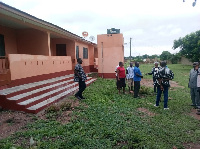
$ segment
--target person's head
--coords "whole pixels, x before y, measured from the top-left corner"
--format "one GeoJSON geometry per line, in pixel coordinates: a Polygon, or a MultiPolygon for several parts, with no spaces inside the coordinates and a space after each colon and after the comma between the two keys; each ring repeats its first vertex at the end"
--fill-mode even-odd
{"type": "Polygon", "coordinates": [[[197,70],[199,67],[199,63],[198,62],[194,62],[193,64],[193,68],[197,70]]]}
{"type": "Polygon", "coordinates": [[[134,66],[133,65],[132,61],[130,64],[130,67],[134,66]]]}
{"type": "Polygon", "coordinates": [[[82,64],[82,59],[80,58],[78,58],[77,61],[79,64],[82,64]]]}
{"type": "Polygon", "coordinates": [[[119,62],[119,66],[122,67],[124,66],[123,62],[119,62]]]}
{"type": "Polygon", "coordinates": [[[165,67],[167,65],[166,61],[163,61],[160,63],[161,67],[165,67]]]}
{"type": "Polygon", "coordinates": [[[135,66],[138,67],[139,67],[139,62],[135,62],[135,66]]]}
{"type": "Polygon", "coordinates": [[[155,62],[154,64],[157,69],[158,66],[158,62],[155,62]]]}

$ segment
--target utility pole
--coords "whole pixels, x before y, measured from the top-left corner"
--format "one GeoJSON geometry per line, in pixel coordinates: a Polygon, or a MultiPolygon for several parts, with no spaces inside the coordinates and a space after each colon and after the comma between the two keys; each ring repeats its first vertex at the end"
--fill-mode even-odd
{"type": "Polygon", "coordinates": [[[132,38],[130,38],[130,63],[131,61],[131,42],[132,38]]]}

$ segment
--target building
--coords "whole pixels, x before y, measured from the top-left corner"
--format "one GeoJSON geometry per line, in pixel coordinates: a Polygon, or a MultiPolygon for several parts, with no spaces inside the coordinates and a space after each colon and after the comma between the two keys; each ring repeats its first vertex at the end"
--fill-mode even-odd
{"type": "Polygon", "coordinates": [[[110,30],[108,30],[107,34],[98,35],[97,37],[98,53],[98,73],[99,77],[106,78],[115,78],[115,70],[120,61],[123,62],[124,62],[124,41],[123,34],[119,33],[119,30],[117,30],[112,28],[110,32],[110,30]]]}
{"type": "MultiPolygon", "coordinates": [[[[7,102],[12,93],[12,97],[17,96],[17,92],[14,96],[15,91],[10,91],[12,87],[33,83],[67,75],[71,75],[79,57],[83,59],[83,67],[86,73],[97,71],[96,66],[98,59],[97,45],[96,44],[86,40],[85,39],[51,23],[45,21],[37,18],[10,6],[4,3],[0,2],[0,90],[0,106],[10,109],[19,110],[21,109],[18,105],[10,106],[13,101],[7,102]]],[[[55,88],[49,89],[54,90],[55,88]]]]}

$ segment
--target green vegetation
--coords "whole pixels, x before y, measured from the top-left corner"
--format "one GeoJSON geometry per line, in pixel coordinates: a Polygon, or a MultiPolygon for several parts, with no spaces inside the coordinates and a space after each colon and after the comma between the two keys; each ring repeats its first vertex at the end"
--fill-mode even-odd
{"type": "MultiPolygon", "coordinates": [[[[36,144],[35,148],[45,149],[86,148],[106,149],[115,148],[124,148],[155,149],[169,149],[175,146],[179,149],[184,148],[183,143],[193,142],[194,143],[199,141],[200,135],[200,122],[189,115],[192,107],[188,106],[191,104],[189,90],[187,86],[190,67],[181,65],[168,65],[169,68],[172,69],[175,74],[175,81],[186,88],[176,88],[176,90],[170,90],[169,95],[172,98],[169,102],[169,106],[170,110],[163,110],[163,101],[158,109],[154,107],[155,99],[155,95],[148,94],[143,98],[139,99],[135,99],[129,94],[122,95],[117,94],[115,80],[98,78],[97,81],[90,85],[86,90],[84,94],[88,99],[81,101],[80,107],[76,107],[72,114],[72,117],[70,122],[66,124],[62,124],[53,119],[43,120],[37,120],[33,123],[26,126],[24,131],[18,132],[10,137],[0,141],[0,148],[5,149],[9,149],[12,147],[19,149],[30,148],[30,138],[32,137],[37,144],[36,144]],[[138,108],[144,108],[155,115],[150,117],[147,113],[139,111],[138,108]]],[[[153,65],[141,65],[140,68],[143,74],[150,72],[153,65]]],[[[58,111],[56,107],[51,107],[48,112],[50,113],[58,111]]],[[[153,89],[151,88],[146,89],[144,86],[144,93],[148,93],[153,89]]],[[[70,108],[70,105],[65,105],[64,107],[70,108]]],[[[146,78],[151,78],[151,76],[143,76],[146,78]]]]}
{"type": "Polygon", "coordinates": [[[200,30],[197,31],[189,34],[184,37],[180,37],[178,40],[174,40],[173,50],[174,49],[180,48],[180,51],[181,55],[182,55],[194,62],[195,61],[200,61],[200,30]]]}

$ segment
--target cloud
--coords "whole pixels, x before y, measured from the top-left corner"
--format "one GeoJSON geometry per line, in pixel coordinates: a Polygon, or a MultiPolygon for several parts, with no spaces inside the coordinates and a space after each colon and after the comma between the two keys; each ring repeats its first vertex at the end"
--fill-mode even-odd
{"type": "Polygon", "coordinates": [[[129,48],[130,38],[132,38],[133,55],[138,54],[161,54],[163,50],[169,50],[170,52],[174,40],[196,31],[200,29],[200,2],[194,7],[192,7],[192,1],[187,0],[184,4],[182,0],[168,0],[164,1],[158,0],[125,0],[121,1],[107,0],[96,1],[90,0],[79,0],[73,1],[59,0],[55,1],[49,0],[17,0],[1,0],[9,5],[26,12],[34,16],[59,26],[77,35],[82,36],[82,32],[87,31],[91,37],[91,35],[97,37],[98,34],[106,34],[109,28],[118,28],[124,36],[124,42],[128,44],[125,47],[125,54],[129,56],[129,48]]]}

